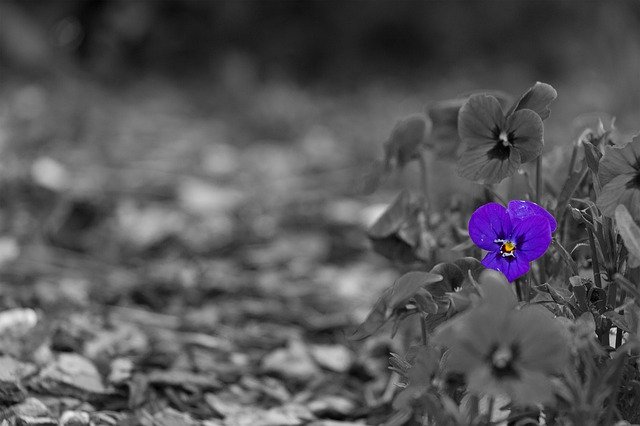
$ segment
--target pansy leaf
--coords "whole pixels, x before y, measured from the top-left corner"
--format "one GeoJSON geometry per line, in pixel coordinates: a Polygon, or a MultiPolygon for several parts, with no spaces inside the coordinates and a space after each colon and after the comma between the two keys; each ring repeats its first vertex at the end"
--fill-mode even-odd
{"type": "Polygon", "coordinates": [[[563,217],[569,202],[576,190],[578,186],[588,172],[588,168],[583,160],[579,170],[571,170],[568,178],[565,182],[558,197],[555,215],[559,220],[563,217]]]}
{"type": "Polygon", "coordinates": [[[574,296],[577,305],[580,310],[580,313],[589,312],[588,299],[587,297],[588,293],[586,286],[582,282],[581,277],[575,276],[570,278],[571,290],[574,296]]]}
{"type": "Polygon", "coordinates": [[[374,251],[389,260],[406,264],[410,264],[419,260],[414,252],[414,248],[405,241],[394,234],[383,238],[371,238],[372,247],[374,251]]]}
{"type": "Polygon", "coordinates": [[[388,165],[394,163],[401,168],[418,155],[417,151],[419,147],[424,141],[427,125],[425,118],[417,115],[405,118],[398,121],[393,129],[391,134],[384,146],[385,154],[385,163],[388,165]]]}
{"type": "Polygon", "coordinates": [[[614,275],[615,281],[619,284],[635,302],[640,307],[640,289],[637,288],[637,286],[622,275],[618,273],[614,275]]]}
{"type": "Polygon", "coordinates": [[[434,314],[438,312],[438,305],[431,294],[425,288],[420,288],[413,297],[416,304],[421,312],[430,314],[434,314]]]}
{"type": "Polygon", "coordinates": [[[358,187],[358,192],[364,195],[369,195],[375,192],[388,176],[389,172],[387,168],[382,162],[375,160],[357,183],[358,187]]]}
{"type": "Polygon", "coordinates": [[[549,117],[550,111],[548,107],[557,97],[557,92],[551,85],[544,83],[536,82],[536,84],[527,90],[520,99],[511,109],[507,115],[510,115],[517,111],[524,109],[528,109],[533,111],[541,117],[542,121],[549,117]]]}
{"type": "Polygon", "coordinates": [[[401,192],[385,211],[368,230],[368,236],[372,238],[382,238],[387,237],[399,230],[406,219],[410,206],[410,194],[406,190],[401,192]]]}
{"type": "Polygon", "coordinates": [[[599,162],[602,157],[602,153],[589,141],[583,141],[583,145],[585,152],[585,157],[589,168],[596,178],[598,174],[599,162]]]}
{"type": "Polygon", "coordinates": [[[611,320],[614,325],[619,328],[626,332],[631,332],[631,329],[624,316],[614,311],[608,311],[603,313],[604,316],[611,320]]]}
{"type": "Polygon", "coordinates": [[[388,299],[388,307],[395,308],[405,303],[418,292],[417,291],[425,285],[441,281],[444,278],[440,275],[431,273],[417,271],[413,271],[405,274],[396,280],[388,299]]]}
{"type": "Polygon", "coordinates": [[[640,258],[640,228],[633,220],[627,208],[623,204],[616,206],[615,213],[615,218],[618,229],[626,247],[630,254],[637,258],[640,258]]]}
{"type": "Polygon", "coordinates": [[[366,318],[357,328],[351,337],[354,340],[362,340],[372,335],[384,325],[388,319],[387,316],[388,307],[386,299],[391,289],[387,289],[374,305],[366,318]]]}

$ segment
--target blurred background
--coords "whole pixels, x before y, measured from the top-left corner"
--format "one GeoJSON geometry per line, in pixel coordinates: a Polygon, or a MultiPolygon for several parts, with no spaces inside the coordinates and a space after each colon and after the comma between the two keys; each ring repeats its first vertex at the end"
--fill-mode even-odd
{"type": "MultiPolygon", "coordinates": [[[[0,285],[0,308],[37,307],[59,321],[52,335],[57,348],[92,356],[78,343],[105,330],[103,320],[85,316],[107,311],[138,325],[149,337],[149,324],[179,324],[181,329],[211,333],[234,342],[234,349],[221,349],[220,359],[205,368],[242,372],[279,368],[278,358],[270,364],[262,356],[296,340],[335,344],[344,356],[345,330],[362,320],[373,302],[398,274],[389,262],[370,252],[364,230],[403,184],[413,185],[415,170],[393,177],[373,196],[356,191],[373,160],[382,158],[382,146],[397,119],[424,111],[426,105],[478,89],[499,89],[516,98],[537,80],[552,84],[560,93],[544,126],[548,163],[566,177],[563,160],[581,129],[580,118],[595,113],[614,120],[622,141],[640,129],[640,1],[634,0],[608,1],[385,1],[59,0],[0,0],[0,285]],[[126,306],[139,311],[108,310],[114,306],[126,306]]],[[[454,176],[455,159],[432,160],[432,187],[438,209],[449,207],[452,197],[482,194],[478,189],[454,176]]],[[[146,358],[137,365],[177,369],[176,336],[152,336],[165,345],[142,345],[146,358]]],[[[377,373],[358,374],[351,398],[362,398],[358,380],[387,376],[387,351],[380,351],[377,373]]],[[[292,374],[318,373],[308,361],[292,374]]],[[[384,392],[387,381],[374,381],[377,391],[384,392]]],[[[341,374],[351,367],[333,366],[341,374]]]]}

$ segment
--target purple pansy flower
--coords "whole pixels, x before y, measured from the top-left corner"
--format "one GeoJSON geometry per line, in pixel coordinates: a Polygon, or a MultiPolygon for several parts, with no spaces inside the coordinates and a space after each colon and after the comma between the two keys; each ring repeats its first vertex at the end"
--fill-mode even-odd
{"type": "Polygon", "coordinates": [[[545,253],[551,242],[552,235],[557,226],[555,218],[543,208],[532,202],[528,201],[514,200],[509,203],[507,208],[497,203],[488,203],[477,209],[471,216],[468,227],[470,237],[475,244],[482,249],[489,252],[481,262],[485,267],[497,270],[503,273],[510,282],[526,274],[530,268],[530,262],[540,257],[545,253]]]}

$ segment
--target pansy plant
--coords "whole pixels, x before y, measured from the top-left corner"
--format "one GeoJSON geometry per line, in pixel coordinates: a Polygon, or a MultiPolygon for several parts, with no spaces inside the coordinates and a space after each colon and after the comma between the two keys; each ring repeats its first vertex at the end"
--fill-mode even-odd
{"type": "Polygon", "coordinates": [[[464,178],[485,184],[496,183],[514,174],[521,165],[537,158],[543,151],[543,120],[549,116],[548,105],[557,97],[557,92],[549,84],[535,83],[505,115],[496,97],[484,94],[472,95],[458,112],[458,131],[464,146],[464,150],[458,160],[458,173],[464,178]]]}
{"type": "Polygon", "coordinates": [[[526,274],[530,268],[530,263],[543,255],[550,245],[553,233],[557,226],[555,218],[544,209],[533,202],[514,200],[509,203],[507,208],[497,203],[489,203],[482,206],[473,213],[469,222],[469,236],[478,247],[488,252],[482,261],[483,266],[502,272],[510,282],[526,274]]]}

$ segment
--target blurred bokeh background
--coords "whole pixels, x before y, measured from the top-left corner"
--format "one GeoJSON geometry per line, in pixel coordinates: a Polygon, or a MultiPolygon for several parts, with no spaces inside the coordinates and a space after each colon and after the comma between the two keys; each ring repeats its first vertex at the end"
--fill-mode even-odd
{"type": "MultiPolygon", "coordinates": [[[[363,230],[397,192],[398,185],[412,185],[414,170],[389,180],[378,193],[366,197],[357,190],[372,161],[382,156],[382,145],[397,120],[409,114],[423,113],[426,105],[480,89],[497,89],[516,97],[537,80],[552,84],[560,94],[545,125],[549,185],[558,187],[566,173],[562,163],[586,118],[599,113],[609,127],[612,117],[622,141],[640,128],[640,2],[632,0],[610,2],[544,1],[251,1],[1,0],[0,5],[0,95],[1,263],[18,282],[37,280],[40,274],[96,274],[95,268],[155,271],[149,264],[178,257],[181,280],[196,262],[233,263],[232,270],[254,268],[261,279],[284,262],[329,282],[343,270],[318,271],[318,264],[347,262],[368,252],[363,230]]],[[[469,204],[483,192],[454,175],[454,159],[430,159],[435,207],[445,209],[456,196],[469,204]]],[[[376,291],[352,289],[340,281],[331,292],[350,292],[365,309],[376,291]]],[[[345,274],[365,286],[370,274],[359,269],[345,274]]],[[[100,275],[107,288],[114,288],[113,279],[100,275]]]]}
{"type": "MultiPolygon", "coordinates": [[[[392,263],[371,252],[364,230],[404,185],[416,185],[414,164],[403,175],[391,177],[373,196],[357,191],[372,162],[382,156],[382,146],[397,119],[424,112],[426,105],[480,89],[497,89],[516,97],[538,80],[554,85],[559,95],[545,124],[547,185],[558,186],[566,175],[566,156],[588,117],[615,118],[618,137],[623,140],[640,129],[640,2],[636,0],[605,1],[442,1],[64,0],[0,0],[0,309],[36,307],[44,330],[32,345],[81,354],[107,372],[111,354],[133,354],[137,371],[156,370],[214,372],[222,382],[253,390],[229,398],[251,407],[268,402],[253,384],[265,372],[283,375],[286,389],[273,378],[262,389],[280,389],[278,395],[313,387],[299,402],[321,394],[344,396],[349,412],[336,418],[360,419],[370,413],[357,407],[373,407],[371,425],[387,416],[394,383],[388,380],[388,347],[356,350],[345,336],[365,317],[372,303],[399,273],[392,263]],[[304,354],[308,344],[323,344],[316,359],[304,354]],[[198,346],[198,354],[186,359],[184,346],[198,346]],[[322,372],[325,381],[310,381],[322,372]]],[[[454,159],[430,159],[435,212],[447,210],[447,234],[437,236],[445,252],[463,235],[468,211],[449,209],[454,196],[471,205],[482,190],[456,177],[454,159]]],[[[184,393],[169,401],[157,391],[160,399],[175,408],[198,407],[199,418],[221,417],[196,394],[184,393]]],[[[35,349],[3,341],[2,352],[30,362],[35,349]]]]}

